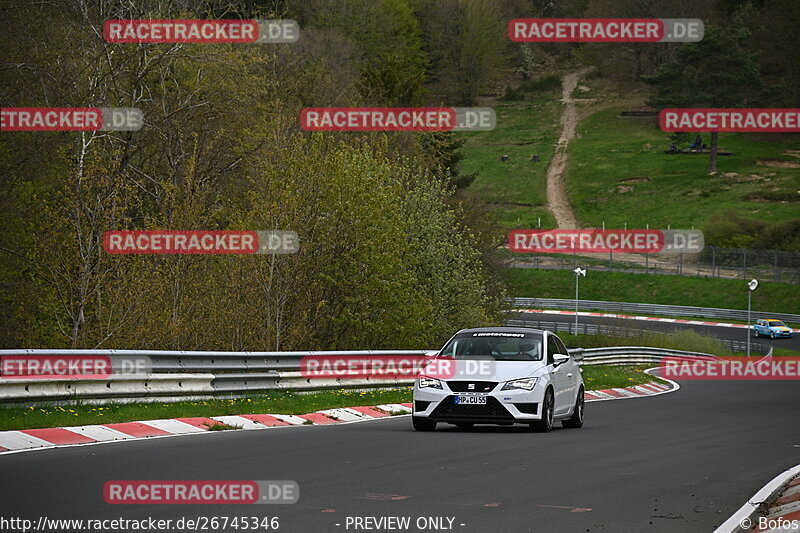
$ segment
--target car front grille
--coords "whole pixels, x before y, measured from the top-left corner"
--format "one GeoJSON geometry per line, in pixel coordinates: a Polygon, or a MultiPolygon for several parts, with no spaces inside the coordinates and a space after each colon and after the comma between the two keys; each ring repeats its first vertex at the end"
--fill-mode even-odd
{"type": "Polygon", "coordinates": [[[489,381],[471,381],[466,380],[462,381],[445,381],[452,392],[490,392],[497,386],[497,382],[489,381]],[[469,388],[471,384],[474,388],[469,388]]]}
{"type": "Polygon", "coordinates": [[[499,418],[513,420],[513,416],[509,412],[498,400],[493,397],[487,397],[487,402],[485,405],[465,404],[455,404],[453,395],[445,398],[430,415],[431,418],[441,417],[446,418],[456,418],[460,417],[469,418],[490,418],[495,419],[499,418]]]}

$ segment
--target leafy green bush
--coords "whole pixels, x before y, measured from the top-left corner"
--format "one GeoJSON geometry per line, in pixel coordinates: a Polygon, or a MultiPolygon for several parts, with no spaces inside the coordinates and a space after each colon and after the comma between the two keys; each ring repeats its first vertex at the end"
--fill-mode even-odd
{"type": "MultiPolygon", "coordinates": [[[[768,249],[790,251],[800,251],[800,218],[792,219],[783,221],[771,222],[743,217],[733,210],[726,213],[712,217],[703,227],[706,245],[735,248],[747,248],[768,249]]],[[[772,191],[758,192],[759,197],[775,201],[780,200],[795,201],[793,195],[772,191]]]]}

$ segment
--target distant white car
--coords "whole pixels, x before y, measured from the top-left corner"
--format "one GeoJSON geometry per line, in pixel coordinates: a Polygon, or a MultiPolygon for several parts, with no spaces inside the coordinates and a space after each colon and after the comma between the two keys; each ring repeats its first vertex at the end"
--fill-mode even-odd
{"type": "Polygon", "coordinates": [[[428,364],[415,382],[413,393],[413,427],[419,431],[434,431],[438,422],[453,424],[462,428],[469,428],[476,424],[527,424],[536,432],[550,432],[555,421],[560,421],[566,428],[581,428],[584,421],[584,385],[580,369],[560,339],[553,332],[528,328],[494,327],[461,330],[453,336],[428,364]]]}

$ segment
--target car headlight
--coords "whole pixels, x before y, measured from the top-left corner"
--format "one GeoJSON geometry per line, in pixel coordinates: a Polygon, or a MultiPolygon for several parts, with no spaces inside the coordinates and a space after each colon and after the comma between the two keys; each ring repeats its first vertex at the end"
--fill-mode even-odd
{"type": "Polygon", "coordinates": [[[519,389],[531,391],[536,383],[537,378],[523,378],[506,382],[501,390],[519,390],[519,389]]]}
{"type": "Polygon", "coordinates": [[[440,379],[433,378],[426,376],[420,376],[418,381],[420,389],[425,388],[430,388],[443,389],[440,379]]]}

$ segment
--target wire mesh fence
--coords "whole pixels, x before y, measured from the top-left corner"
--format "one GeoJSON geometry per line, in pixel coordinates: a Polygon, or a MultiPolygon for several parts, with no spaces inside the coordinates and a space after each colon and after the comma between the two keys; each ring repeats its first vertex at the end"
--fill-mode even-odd
{"type": "Polygon", "coordinates": [[[573,269],[579,266],[605,271],[738,279],[755,278],[761,280],[781,283],[800,284],[800,253],[775,250],[765,250],[706,246],[701,253],[655,254],[521,254],[515,258],[514,266],[522,268],[553,269],[573,269]]]}

